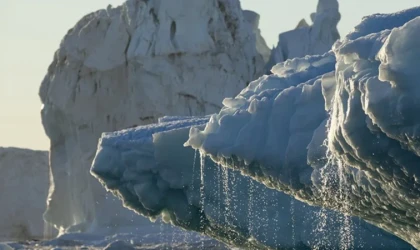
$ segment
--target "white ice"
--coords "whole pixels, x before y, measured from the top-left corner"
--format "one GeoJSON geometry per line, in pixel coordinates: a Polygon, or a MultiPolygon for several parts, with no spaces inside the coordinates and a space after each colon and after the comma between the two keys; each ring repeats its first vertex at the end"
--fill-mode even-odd
{"type": "Polygon", "coordinates": [[[335,44],[332,51],[325,55],[289,60],[273,67],[271,76],[264,76],[253,82],[236,97],[225,99],[220,114],[213,115],[204,129],[191,129],[187,145],[206,153],[216,162],[226,167],[238,169],[268,186],[288,193],[308,203],[335,209],[344,213],[358,216],[402,238],[416,247],[420,247],[419,206],[420,187],[419,154],[419,123],[417,114],[420,109],[419,100],[418,46],[420,37],[420,8],[415,8],[392,14],[378,14],[365,18],[349,35],[335,44]]]}
{"type": "MultiPolygon", "coordinates": [[[[341,243],[340,231],[341,225],[339,214],[331,211],[309,206],[289,196],[271,189],[235,171],[221,168],[213,163],[210,159],[202,157],[199,152],[187,147],[182,147],[182,143],[187,140],[190,127],[201,128],[208,122],[208,118],[163,117],[158,124],[144,126],[117,132],[103,134],[91,171],[103,184],[110,191],[124,202],[124,206],[152,219],[162,217],[164,221],[188,230],[196,231],[224,242],[231,246],[256,249],[329,246],[338,248],[341,243]],[[328,228],[319,228],[319,219],[320,213],[328,217],[328,228]]],[[[410,249],[396,238],[366,223],[353,218],[355,235],[354,240],[356,246],[366,246],[375,249],[395,248],[410,249]]]]}

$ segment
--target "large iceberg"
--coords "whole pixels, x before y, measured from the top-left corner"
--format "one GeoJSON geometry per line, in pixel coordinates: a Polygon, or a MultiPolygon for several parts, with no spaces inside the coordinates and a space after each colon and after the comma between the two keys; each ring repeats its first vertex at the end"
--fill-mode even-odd
{"type": "Polygon", "coordinates": [[[64,37],[40,89],[40,96],[43,104],[42,119],[45,130],[51,141],[51,163],[52,185],[44,218],[62,232],[86,232],[107,233],[122,227],[137,226],[149,222],[122,208],[121,204],[105,192],[99,183],[88,174],[96,150],[97,142],[102,132],[113,131],[157,121],[158,117],[165,115],[202,115],[217,112],[224,96],[234,96],[263,70],[264,62],[256,47],[257,31],[257,20],[245,20],[238,0],[184,0],[175,2],[171,0],[150,1],[142,0],[128,0],[122,6],[115,8],[111,7],[86,15],[64,37]]]}
{"type": "Polygon", "coordinates": [[[9,240],[15,240],[42,239],[49,236],[47,231],[44,232],[45,227],[42,215],[46,207],[46,200],[48,193],[49,179],[48,156],[48,152],[17,148],[4,148],[0,147],[0,174],[1,178],[0,187],[0,241],[9,240]]]}
{"type": "Polygon", "coordinates": [[[234,99],[225,99],[224,106],[219,114],[213,116],[203,131],[192,128],[188,144],[211,156],[213,160],[226,167],[233,167],[269,186],[288,193],[311,204],[327,207],[360,217],[402,238],[416,247],[420,247],[420,236],[418,202],[419,197],[418,146],[418,123],[415,117],[418,109],[417,71],[420,35],[420,7],[389,15],[374,15],[366,18],[344,39],[334,45],[333,51],[321,57],[309,57],[287,61],[274,67],[272,76],[265,76],[252,83],[234,99]],[[334,55],[337,62],[329,74],[322,70],[334,55]],[[284,82],[293,86],[284,90],[284,82]]]}
{"type": "MultiPolygon", "coordinates": [[[[420,247],[419,174],[417,165],[419,161],[419,123],[416,114],[419,110],[418,69],[420,50],[420,7],[392,14],[379,14],[367,17],[348,35],[333,46],[333,50],[323,55],[313,56],[288,60],[273,67],[271,76],[264,76],[253,82],[234,98],[226,98],[219,113],[211,116],[205,126],[200,123],[190,128],[188,141],[184,144],[199,151],[203,159],[209,158],[221,168],[221,172],[231,168],[251,177],[266,186],[291,195],[304,202],[324,208],[336,210],[342,214],[342,229],[350,238],[344,239],[344,244],[351,245],[357,232],[349,215],[353,215],[390,232],[416,247],[420,247]]],[[[135,155],[123,166],[119,160],[125,148],[116,143],[113,151],[101,145],[107,145],[108,137],[104,135],[92,171],[110,190],[114,190],[124,201],[126,205],[144,214],[143,192],[162,192],[158,184],[137,190],[121,180],[133,177],[135,181],[144,178],[133,174],[124,177],[124,172],[134,166],[138,169],[155,165],[142,162],[146,157],[135,155]]],[[[175,170],[180,162],[176,149],[181,150],[181,140],[173,138],[167,148],[172,148],[154,159],[165,158],[175,170]]],[[[126,141],[128,145],[134,145],[138,139],[129,132],[120,132],[113,141],[126,141]]],[[[187,211],[167,205],[172,223],[176,218],[191,219],[184,213],[176,214],[178,210],[187,211]]],[[[198,208],[198,215],[207,220],[206,197],[198,208]]],[[[201,181],[205,196],[210,184],[201,181]]],[[[212,164],[205,161],[202,169],[209,170],[212,164]]],[[[158,145],[159,133],[153,137],[153,144],[158,145]]],[[[170,173],[173,179],[182,180],[181,176],[170,173]]],[[[237,230],[243,235],[248,236],[248,231],[237,230]]],[[[319,217],[321,225],[325,217],[319,217]]],[[[161,204],[155,200],[150,204],[161,204]]]]}
{"type": "Polygon", "coordinates": [[[309,206],[287,195],[271,189],[235,171],[219,167],[208,158],[189,147],[179,147],[188,139],[190,127],[204,127],[210,118],[164,117],[159,123],[111,133],[105,133],[100,140],[99,149],[91,170],[93,175],[97,177],[109,191],[124,201],[124,206],[153,220],[162,217],[164,221],[188,230],[200,232],[234,246],[250,249],[282,249],[287,248],[310,249],[327,247],[337,249],[348,241],[348,237],[352,237],[352,243],[355,248],[369,247],[373,249],[410,249],[410,247],[395,237],[355,218],[351,218],[355,235],[343,234],[342,215],[332,211],[309,206]],[[321,216],[326,218],[324,222],[319,221],[321,216]]]}

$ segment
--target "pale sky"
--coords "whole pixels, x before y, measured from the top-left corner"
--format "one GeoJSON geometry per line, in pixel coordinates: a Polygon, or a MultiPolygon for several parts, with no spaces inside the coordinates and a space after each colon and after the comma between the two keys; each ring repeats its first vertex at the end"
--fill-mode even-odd
{"type": "MultiPolygon", "coordinates": [[[[110,4],[115,6],[121,4],[124,0],[0,0],[0,48],[4,48],[0,57],[0,146],[8,147],[12,146],[36,149],[49,149],[49,141],[45,134],[41,124],[40,113],[41,105],[38,95],[38,89],[62,37],[84,15],[95,10],[103,8],[110,4]]],[[[316,10],[317,0],[241,0],[243,9],[251,9],[261,14],[260,27],[269,47],[277,43],[278,34],[294,28],[300,19],[304,18],[310,23],[309,15],[316,10]]],[[[363,16],[376,13],[388,13],[420,5],[419,0],[339,0],[342,18],[338,28],[342,37],[351,30],[360,21],[363,16]]]]}

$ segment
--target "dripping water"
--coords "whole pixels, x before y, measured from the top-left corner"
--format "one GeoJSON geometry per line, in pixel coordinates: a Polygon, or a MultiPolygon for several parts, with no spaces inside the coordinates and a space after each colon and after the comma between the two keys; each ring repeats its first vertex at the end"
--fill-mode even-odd
{"type": "MultiPolygon", "coordinates": [[[[336,159],[333,154],[329,150],[328,144],[328,139],[326,139],[323,144],[327,149],[326,155],[327,157],[327,162],[320,170],[321,185],[318,191],[318,197],[320,197],[322,205],[320,212],[318,212],[318,223],[316,231],[319,234],[315,249],[326,248],[330,248],[334,247],[335,232],[328,231],[330,225],[335,224],[339,226],[339,248],[343,250],[352,249],[354,246],[353,227],[351,217],[347,215],[350,211],[349,194],[350,191],[346,179],[345,167],[340,160],[336,159]],[[335,213],[329,212],[324,208],[331,202],[336,203],[340,213],[335,213]]],[[[329,123],[327,127],[331,127],[329,123]]]]}
{"type": "MultiPolygon", "coordinates": [[[[204,225],[204,220],[203,216],[204,216],[205,197],[205,191],[204,189],[205,185],[204,181],[205,175],[204,171],[205,165],[205,158],[204,154],[200,153],[200,204],[201,214],[200,223],[201,227],[205,226],[204,225]]],[[[200,228],[202,229],[204,228],[200,228]]]]}
{"type": "Polygon", "coordinates": [[[358,221],[357,228],[353,228],[355,229],[353,230],[358,232],[358,244],[357,248],[360,249],[364,249],[365,247],[364,240],[363,242],[361,231],[362,231],[361,228],[361,224],[362,220],[359,216],[358,219],[357,217],[358,221]]]}
{"type": "Polygon", "coordinates": [[[324,208],[326,204],[327,205],[329,197],[331,197],[335,191],[334,187],[336,183],[336,168],[331,163],[329,159],[327,164],[319,170],[321,179],[320,187],[318,191],[318,195],[321,199],[321,208],[317,214],[318,223],[315,232],[317,235],[317,241],[314,249],[316,250],[324,248],[330,249],[334,247],[334,245],[330,239],[331,235],[329,235],[328,229],[328,225],[335,224],[335,214],[330,218],[331,213],[324,208]]]}
{"type": "Polygon", "coordinates": [[[159,233],[160,237],[160,241],[164,243],[166,246],[166,239],[164,224],[163,219],[161,219],[160,224],[160,231],[159,233]]]}
{"type": "Polygon", "coordinates": [[[353,231],[351,217],[348,215],[350,211],[349,197],[348,196],[349,192],[345,174],[344,170],[344,166],[342,162],[336,159],[336,165],[338,165],[339,185],[339,201],[341,205],[341,212],[340,239],[340,248],[344,250],[351,249],[353,248],[353,231]]]}
{"type": "Polygon", "coordinates": [[[267,192],[263,192],[262,194],[262,198],[261,200],[263,205],[261,210],[262,226],[262,237],[263,235],[262,241],[265,243],[267,243],[268,239],[269,221],[269,217],[267,209],[268,205],[267,192]]]}
{"type": "Polygon", "coordinates": [[[216,170],[215,187],[217,188],[217,192],[216,196],[217,196],[218,203],[217,219],[219,223],[221,221],[222,211],[222,179],[221,174],[222,174],[220,166],[219,167],[216,163],[215,166],[216,170]]]}
{"type": "Polygon", "coordinates": [[[274,223],[274,245],[275,247],[279,247],[278,244],[279,244],[278,241],[279,229],[280,225],[279,224],[279,211],[277,211],[275,212],[274,223]]]}
{"type": "MultiPolygon", "coordinates": [[[[330,154],[327,150],[327,162],[320,170],[320,186],[317,191],[318,191],[318,197],[320,197],[322,206],[317,215],[318,223],[315,229],[315,231],[317,238],[314,250],[325,248],[330,249],[334,247],[334,238],[329,230],[331,225],[335,225],[338,219],[336,213],[332,213],[324,208],[330,201],[328,200],[332,197],[336,197],[337,177],[337,167],[333,164],[333,160],[330,154]]],[[[327,140],[326,139],[323,144],[328,150],[327,140]]]]}
{"type": "Polygon", "coordinates": [[[171,238],[171,246],[174,246],[177,242],[178,244],[177,240],[178,238],[176,234],[173,229],[173,226],[172,225],[170,226],[171,230],[170,228],[171,238]]]}
{"type": "Polygon", "coordinates": [[[195,149],[193,164],[192,173],[191,188],[193,191],[195,188],[195,177],[196,167],[196,163],[198,151],[196,150],[195,149]]]}
{"type": "MultiPolygon", "coordinates": [[[[200,153],[200,210],[201,208],[200,215],[200,228],[201,232],[204,232],[205,228],[204,226],[205,224],[204,212],[205,204],[205,188],[204,190],[205,184],[205,174],[204,170],[205,166],[205,156],[201,151],[200,153]]],[[[201,239],[201,249],[204,249],[204,239],[201,239]]]]}
{"type": "MultiPolygon", "coordinates": [[[[190,186],[191,188],[191,192],[194,193],[195,187],[195,179],[196,163],[198,151],[196,150],[195,149],[194,155],[192,169],[192,174],[190,186]]],[[[189,242],[190,238],[190,234],[186,233],[188,232],[183,230],[183,234],[184,242],[189,242]]],[[[191,214],[191,211],[190,212],[191,214]]]]}
{"type": "Polygon", "coordinates": [[[235,176],[235,172],[233,171],[229,171],[230,176],[229,179],[230,186],[232,187],[230,191],[231,191],[231,195],[230,202],[231,208],[229,209],[230,213],[230,217],[231,217],[230,221],[231,221],[233,225],[231,226],[237,225],[237,221],[236,212],[238,212],[238,196],[237,192],[239,192],[238,188],[238,184],[235,176]]]}
{"type": "Polygon", "coordinates": [[[227,168],[224,168],[220,166],[222,170],[223,188],[223,192],[225,197],[224,202],[225,213],[224,214],[225,223],[229,225],[230,223],[229,212],[230,214],[230,203],[229,176],[229,172],[227,168]]]}
{"type": "Polygon", "coordinates": [[[292,238],[293,250],[295,250],[296,244],[296,240],[295,219],[295,202],[293,197],[291,197],[290,208],[291,220],[292,226],[291,224],[292,230],[292,238]]]}
{"type": "Polygon", "coordinates": [[[248,198],[249,196],[248,203],[248,222],[249,220],[248,227],[249,227],[248,229],[249,231],[251,236],[254,236],[254,232],[253,217],[253,209],[255,190],[254,182],[251,180],[250,179],[249,186],[249,191],[248,198]]]}
{"type": "Polygon", "coordinates": [[[340,212],[336,217],[340,218],[339,219],[339,224],[340,228],[339,232],[340,236],[339,248],[345,250],[354,248],[354,232],[351,217],[348,215],[350,211],[350,201],[349,196],[351,191],[348,184],[346,176],[346,169],[342,161],[336,157],[334,155],[330,150],[332,147],[332,145],[327,145],[334,140],[330,140],[334,135],[333,131],[335,131],[337,127],[337,120],[330,119],[333,117],[337,117],[342,115],[337,113],[338,109],[335,109],[331,112],[329,121],[327,123],[327,137],[323,144],[327,150],[326,154],[327,158],[327,167],[329,166],[333,169],[333,173],[334,181],[332,186],[330,186],[330,189],[338,189],[338,193],[329,191],[329,195],[333,202],[337,204],[337,207],[340,212]]]}

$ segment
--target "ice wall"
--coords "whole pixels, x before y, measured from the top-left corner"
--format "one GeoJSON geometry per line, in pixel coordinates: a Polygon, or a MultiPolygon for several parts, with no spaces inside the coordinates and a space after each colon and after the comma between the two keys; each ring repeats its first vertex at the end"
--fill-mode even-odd
{"type": "Polygon", "coordinates": [[[42,215],[46,207],[46,200],[48,193],[49,183],[48,152],[16,148],[4,148],[0,147],[0,174],[1,178],[0,187],[0,241],[11,240],[18,240],[41,239],[50,235],[44,235],[44,223],[42,215]]]}
{"type": "Polygon", "coordinates": [[[274,67],[272,76],[265,76],[253,82],[234,99],[225,99],[223,108],[219,114],[213,115],[204,129],[191,129],[187,144],[211,156],[212,160],[224,166],[239,169],[242,173],[251,176],[267,186],[286,192],[308,203],[338,210],[343,213],[357,216],[398,236],[416,247],[420,247],[420,235],[418,203],[420,194],[419,181],[418,120],[418,49],[420,25],[420,8],[415,8],[392,14],[367,16],[346,38],[335,44],[332,51],[324,55],[289,60],[274,67]]]}
{"type": "MultiPolygon", "coordinates": [[[[340,231],[342,224],[342,216],[337,213],[309,206],[289,196],[271,189],[242,175],[238,172],[218,167],[210,159],[200,156],[200,153],[182,145],[188,138],[190,126],[204,126],[209,118],[164,117],[159,124],[144,126],[118,132],[103,134],[99,144],[99,148],[91,170],[107,189],[123,200],[125,206],[143,215],[153,219],[161,217],[167,222],[186,229],[200,232],[225,242],[230,245],[250,249],[320,249],[324,247],[330,249],[339,249],[342,244],[343,236],[340,231]],[[320,228],[320,221],[323,215],[328,216],[328,228],[320,228]]],[[[379,229],[353,218],[351,221],[355,224],[354,249],[364,248],[375,249],[411,249],[408,245],[379,229]]]]}
{"type": "Polygon", "coordinates": [[[311,14],[312,25],[309,26],[304,19],[300,21],[296,28],[296,29],[282,33],[279,36],[277,47],[273,48],[268,62],[266,66],[266,71],[270,73],[271,68],[276,64],[294,58],[303,57],[307,55],[316,55],[323,54],[329,51],[334,43],[340,38],[337,28],[337,25],[340,20],[341,16],[339,12],[339,5],[337,0],[319,0],[318,3],[316,12],[311,14]]]}
{"type": "Polygon", "coordinates": [[[236,95],[249,81],[262,72],[263,61],[256,49],[255,35],[244,19],[238,0],[184,0],[175,2],[171,0],[128,0],[122,6],[115,8],[111,7],[86,15],[69,31],[62,41],[40,89],[40,96],[43,104],[42,119],[45,130],[51,141],[51,166],[53,179],[45,219],[63,232],[81,231],[94,232],[143,223],[138,217],[122,208],[119,202],[114,202],[112,196],[107,195],[99,183],[88,174],[95,152],[98,139],[102,132],[117,130],[138,125],[156,122],[158,117],[165,115],[201,115],[218,111],[223,97],[236,95]]]}
{"type": "Polygon", "coordinates": [[[335,49],[337,56],[337,84],[331,102],[331,118],[328,136],[328,147],[341,164],[353,167],[362,173],[358,182],[361,189],[356,195],[369,194],[373,199],[362,199],[372,202],[364,205],[377,213],[368,214],[368,219],[412,243],[415,247],[420,247],[420,178],[419,123],[418,113],[420,109],[419,73],[418,69],[420,50],[420,9],[417,8],[389,16],[374,16],[357,27],[357,32],[348,36],[343,42],[336,45],[335,49]],[[377,33],[364,35],[362,31],[364,28],[377,33]],[[376,216],[380,210],[382,215],[376,216]],[[375,31],[379,28],[385,30],[375,31]]]}

